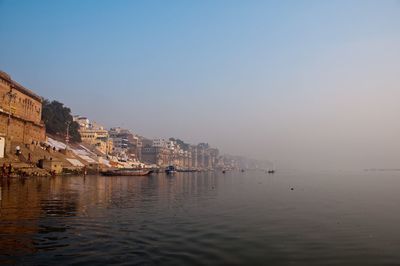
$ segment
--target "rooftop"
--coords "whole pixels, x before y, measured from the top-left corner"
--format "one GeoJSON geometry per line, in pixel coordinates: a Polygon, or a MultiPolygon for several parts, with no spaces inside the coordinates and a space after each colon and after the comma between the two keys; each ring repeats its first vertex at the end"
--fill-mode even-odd
{"type": "Polygon", "coordinates": [[[5,80],[13,85],[15,89],[37,100],[40,102],[42,102],[42,97],[36,94],[32,91],[26,88],[17,82],[11,79],[11,76],[7,73],[3,71],[0,70],[0,78],[4,80],[5,80]]]}

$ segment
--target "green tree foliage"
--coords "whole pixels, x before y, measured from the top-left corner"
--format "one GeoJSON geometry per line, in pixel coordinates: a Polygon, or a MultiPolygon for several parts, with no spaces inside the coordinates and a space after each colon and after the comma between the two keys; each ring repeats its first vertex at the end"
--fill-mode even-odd
{"type": "Polygon", "coordinates": [[[42,119],[46,126],[46,130],[48,133],[65,137],[67,132],[67,126],[69,123],[69,130],[70,140],[74,142],[80,142],[81,138],[80,134],[78,130],[79,128],[79,124],[73,121],[73,117],[72,117],[70,108],[66,107],[61,103],[57,101],[51,101],[45,99],[43,100],[42,119]]]}

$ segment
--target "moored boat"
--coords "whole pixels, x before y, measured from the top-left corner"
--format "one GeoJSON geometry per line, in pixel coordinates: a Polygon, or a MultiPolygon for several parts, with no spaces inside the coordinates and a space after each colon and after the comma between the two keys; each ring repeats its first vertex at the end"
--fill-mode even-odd
{"type": "Polygon", "coordinates": [[[171,165],[167,167],[165,171],[167,175],[168,174],[169,175],[175,173],[176,171],[175,167],[171,165]]]}
{"type": "Polygon", "coordinates": [[[101,172],[102,175],[107,176],[145,176],[150,174],[154,171],[142,169],[136,169],[122,168],[120,169],[116,169],[108,170],[101,172]]]}

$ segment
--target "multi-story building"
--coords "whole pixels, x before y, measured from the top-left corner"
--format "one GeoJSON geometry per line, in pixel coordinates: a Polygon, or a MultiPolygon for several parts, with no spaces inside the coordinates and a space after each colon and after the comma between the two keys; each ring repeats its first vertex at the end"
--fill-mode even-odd
{"type": "Polygon", "coordinates": [[[79,116],[73,116],[73,121],[78,123],[81,130],[82,129],[89,129],[90,125],[90,120],[86,117],[81,116],[77,115],[79,116]]]}
{"type": "Polygon", "coordinates": [[[113,150],[113,143],[112,139],[101,137],[99,137],[99,139],[98,137],[94,143],[91,143],[95,146],[94,147],[104,154],[111,154],[113,150]]]}
{"type": "Polygon", "coordinates": [[[42,98],[28,89],[24,87],[12,79],[7,73],[0,71],[0,151],[0,155],[4,155],[4,146],[6,146],[8,151],[11,146],[12,142],[29,144],[35,141],[45,141],[46,137],[44,124],[41,119],[42,113],[42,98]]]}
{"type": "Polygon", "coordinates": [[[157,164],[160,166],[173,165],[179,168],[188,169],[215,169],[218,164],[219,150],[212,147],[211,149],[207,143],[201,143],[197,145],[189,145],[181,140],[172,138],[168,140],[161,138],[156,138],[152,140],[143,139],[142,157],[144,162],[148,163],[157,164]]]}
{"type": "Polygon", "coordinates": [[[191,145],[185,144],[181,141],[179,141],[186,149],[186,150],[181,147],[176,140],[172,139],[155,138],[151,141],[144,139],[143,140],[142,157],[144,162],[154,164],[161,166],[173,165],[179,168],[192,168],[192,151],[189,149],[191,145]]]}
{"type": "Polygon", "coordinates": [[[91,122],[87,117],[79,116],[73,116],[74,121],[78,123],[80,127],[79,131],[80,133],[82,142],[91,146],[92,146],[102,153],[107,154],[111,153],[113,145],[112,141],[109,137],[108,131],[104,129],[104,127],[100,125],[95,122],[91,122]]]}
{"type": "Polygon", "coordinates": [[[80,133],[82,142],[90,144],[93,144],[99,140],[97,139],[106,139],[110,136],[108,136],[108,131],[103,129],[80,129],[79,131],[80,133]]]}
{"type": "Polygon", "coordinates": [[[172,159],[170,151],[164,147],[155,147],[148,145],[146,145],[146,146],[142,148],[142,162],[150,164],[155,164],[161,166],[167,166],[172,164],[172,159]]]}
{"type": "Polygon", "coordinates": [[[111,128],[109,132],[109,136],[113,141],[114,149],[113,147],[113,152],[118,155],[119,154],[135,160],[141,160],[142,143],[137,136],[136,136],[129,130],[118,127],[115,128],[111,128]]]}
{"type": "Polygon", "coordinates": [[[193,145],[190,146],[191,158],[191,167],[197,169],[198,167],[198,153],[197,146],[193,145]]]}
{"type": "Polygon", "coordinates": [[[152,146],[155,147],[159,147],[166,148],[167,146],[167,140],[162,138],[156,138],[152,140],[152,146]]]}

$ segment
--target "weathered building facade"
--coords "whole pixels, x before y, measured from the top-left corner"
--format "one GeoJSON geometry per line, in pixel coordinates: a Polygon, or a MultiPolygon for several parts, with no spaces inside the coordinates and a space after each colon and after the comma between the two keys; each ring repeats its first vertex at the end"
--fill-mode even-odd
{"type": "Polygon", "coordinates": [[[45,141],[46,137],[44,124],[41,119],[42,115],[42,98],[13,80],[11,78],[7,73],[0,71],[0,137],[6,138],[6,146],[9,148],[13,142],[29,144],[33,141],[45,141]]]}
{"type": "Polygon", "coordinates": [[[141,140],[137,136],[127,129],[123,129],[119,127],[109,129],[109,136],[113,141],[113,150],[114,154],[124,154],[128,157],[135,160],[141,160],[142,144],[141,140]]]}
{"type": "Polygon", "coordinates": [[[141,157],[142,155],[142,161],[149,164],[156,164],[160,166],[167,166],[172,164],[172,162],[171,151],[163,147],[157,147],[147,146],[142,148],[141,157]]]}
{"type": "Polygon", "coordinates": [[[211,149],[207,143],[201,143],[197,145],[187,145],[184,143],[178,144],[177,141],[165,141],[156,138],[153,144],[149,142],[145,144],[142,150],[142,154],[143,162],[147,163],[156,164],[160,166],[174,165],[176,167],[182,169],[192,169],[209,170],[214,169],[218,166],[219,160],[219,153],[218,149],[212,148],[211,149]],[[170,142],[172,144],[167,145],[170,142]]]}

